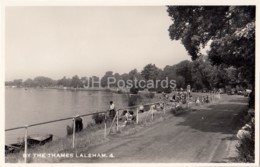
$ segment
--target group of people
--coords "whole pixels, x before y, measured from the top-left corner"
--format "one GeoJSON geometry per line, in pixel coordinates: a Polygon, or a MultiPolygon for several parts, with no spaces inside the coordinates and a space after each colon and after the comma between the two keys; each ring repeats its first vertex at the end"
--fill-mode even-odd
{"type": "Polygon", "coordinates": [[[173,102],[185,104],[189,101],[193,101],[197,104],[204,103],[210,103],[211,99],[210,99],[209,95],[204,96],[200,97],[202,98],[198,97],[194,99],[193,98],[190,92],[186,91],[181,91],[183,90],[176,92],[178,93],[173,94],[172,99],[170,99],[170,102],[173,102]]]}
{"type": "Polygon", "coordinates": [[[169,101],[174,102],[178,102],[176,103],[181,102],[183,102],[181,103],[186,104],[188,99],[192,98],[191,94],[189,93],[191,92],[184,91],[180,90],[182,91],[179,91],[175,94],[173,94],[172,99],[169,101]]]}
{"type": "Polygon", "coordinates": [[[200,101],[199,97],[197,97],[196,102],[196,104],[205,103],[209,103],[210,101],[210,99],[208,95],[204,96],[203,96],[200,101]]]}
{"type": "MultiPolygon", "coordinates": [[[[127,124],[132,122],[136,120],[136,116],[132,110],[124,110],[121,115],[120,120],[124,122],[125,125],[127,125],[127,124]]],[[[149,112],[151,112],[151,114],[154,114],[155,111],[158,111],[163,110],[164,106],[163,103],[158,103],[160,104],[154,104],[150,106],[149,112]]],[[[115,117],[116,113],[115,106],[113,102],[114,101],[110,101],[109,114],[109,118],[112,119],[115,117]]],[[[144,105],[142,104],[138,106],[138,111],[139,113],[143,113],[145,112],[144,105]]]]}
{"type": "MultiPolygon", "coordinates": [[[[125,124],[129,123],[127,122],[135,121],[136,117],[133,111],[125,110],[124,110],[122,114],[122,116],[124,120],[125,124]]],[[[78,115],[74,118],[75,124],[75,132],[80,132],[83,128],[83,122],[82,118],[78,115]]],[[[116,112],[115,105],[113,101],[110,101],[109,111],[108,114],[108,118],[112,120],[113,120],[116,114],[116,112]]],[[[163,109],[163,104],[158,104],[160,105],[152,105],[150,108],[151,111],[154,111],[158,109],[163,109]]],[[[73,128],[74,124],[71,126],[73,127],[67,126],[67,134],[69,135],[73,133],[73,128]]],[[[145,105],[141,104],[138,109],[139,109],[139,112],[142,113],[144,112],[144,106],[145,105]]]]}

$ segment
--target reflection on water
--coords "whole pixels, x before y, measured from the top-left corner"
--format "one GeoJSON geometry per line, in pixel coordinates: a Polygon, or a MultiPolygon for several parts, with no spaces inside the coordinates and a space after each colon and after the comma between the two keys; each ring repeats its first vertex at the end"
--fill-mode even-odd
{"type": "MultiPolygon", "coordinates": [[[[117,108],[123,107],[128,105],[128,99],[127,95],[121,94],[115,94],[110,92],[98,91],[71,91],[67,90],[45,89],[28,89],[26,90],[22,88],[5,88],[5,129],[25,125],[48,121],[63,118],[70,117],[79,114],[84,114],[107,110],[109,107],[109,101],[113,100],[117,108]]],[[[42,134],[51,133],[57,136],[61,137],[66,135],[66,125],[69,125],[73,122],[69,120],[60,122],[43,125],[29,128],[29,134],[42,134]]],[[[24,130],[14,130],[16,131],[5,132],[6,143],[12,143],[16,142],[18,137],[23,137],[24,133],[24,130]]],[[[92,119],[90,118],[83,118],[84,126],[92,119]]]]}

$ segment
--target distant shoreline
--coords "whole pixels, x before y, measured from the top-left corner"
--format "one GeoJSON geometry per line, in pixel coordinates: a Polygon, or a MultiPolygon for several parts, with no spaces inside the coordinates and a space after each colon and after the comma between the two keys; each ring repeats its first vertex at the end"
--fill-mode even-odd
{"type": "Polygon", "coordinates": [[[5,88],[11,88],[26,89],[51,89],[64,90],[79,91],[105,91],[119,93],[129,93],[129,90],[125,90],[117,88],[97,88],[99,87],[93,88],[80,88],[64,87],[25,87],[9,86],[5,86],[5,88]]]}

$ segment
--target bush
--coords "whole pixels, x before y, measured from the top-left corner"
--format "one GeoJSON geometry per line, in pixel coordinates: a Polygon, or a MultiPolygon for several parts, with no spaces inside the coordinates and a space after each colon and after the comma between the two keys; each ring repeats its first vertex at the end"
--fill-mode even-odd
{"type": "Polygon", "coordinates": [[[152,99],[155,97],[155,93],[151,92],[149,92],[145,94],[145,97],[152,99]]]}
{"type": "Polygon", "coordinates": [[[184,110],[180,105],[179,107],[173,108],[170,109],[170,113],[171,113],[176,116],[179,115],[184,112],[184,110]]]}
{"type": "Polygon", "coordinates": [[[131,87],[130,89],[130,93],[133,94],[137,94],[139,90],[138,89],[138,88],[131,87]]]}
{"type": "Polygon", "coordinates": [[[253,108],[254,110],[255,106],[255,90],[253,89],[254,90],[250,93],[249,98],[249,108],[253,108]]]}
{"type": "Polygon", "coordinates": [[[242,162],[253,163],[255,158],[255,152],[254,154],[255,148],[255,126],[253,122],[251,125],[250,137],[243,137],[239,139],[239,142],[237,146],[236,147],[238,154],[238,161],[242,162]]]}
{"type": "Polygon", "coordinates": [[[163,91],[163,92],[168,94],[172,92],[172,89],[170,88],[165,88],[163,91]]]}
{"type": "Polygon", "coordinates": [[[104,114],[95,113],[92,117],[92,118],[96,124],[100,124],[103,123],[105,118],[104,119],[104,114]]]}
{"type": "Polygon", "coordinates": [[[253,163],[254,161],[254,149],[255,151],[254,146],[254,137],[252,138],[244,138],[240,140],[239,139],[240,144],[236,146],[238,153],[238,160],[242,162],[249,162],[253,163]]]}
{"type": "Polygon", "coordinates": [[[137,105],[138,101],[140,101],[141,97],[138,95],[129,95],[128,98],[128,106],[133,106],[137,105]]]}

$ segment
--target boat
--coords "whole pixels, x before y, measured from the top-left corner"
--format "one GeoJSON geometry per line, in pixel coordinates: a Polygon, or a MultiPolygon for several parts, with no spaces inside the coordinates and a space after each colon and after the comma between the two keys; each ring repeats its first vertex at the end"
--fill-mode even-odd
{"type": "Polygon", "coordinates": [[[14,153],[15,149],[15,148],[9,145],[5,145],[5,154],[14,153]]]}
{"type": "Polygon", "coordinates": [[[44,144],[49,142],[52,141],[53,137],[53,136],[52,134],[48,134],[43,136],[41,135],[28,136],[27,140],[29,148],[30,146],[39,145],[44,145],[44,144]]]}
{"type": "Polygon", "coordinates": [[[17,143],[13,144],[5,145],[5,154],[13,153],[18,152],[19,152],[19,151],[24,149],[24,143],[17,143]]]}
{"type": "MultiPolygon", "coordinates": [[[[39,145],[43,145],[47,143],[52,141],[53,140],[53,136],[52,134],[49,134],[45,135],[38,135],[28,136],[27,141],[27,145],[29,148],[32,147],[39,145]]],[[[13,153],[18,152],[22,150],[24,150],[25,143],[24,141],[22,142],[11,144],[5,145],[5,154],[13,153]]]]}

